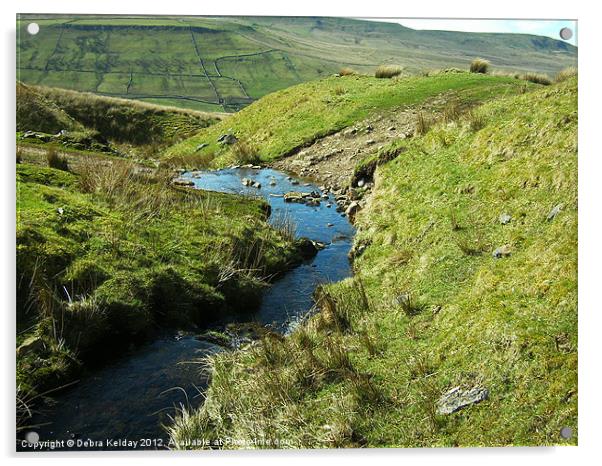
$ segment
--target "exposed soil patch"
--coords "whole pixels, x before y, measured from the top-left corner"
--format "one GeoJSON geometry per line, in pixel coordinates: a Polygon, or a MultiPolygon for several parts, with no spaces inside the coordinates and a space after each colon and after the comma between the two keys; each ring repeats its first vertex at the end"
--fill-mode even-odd
{"type": "Polygon", "coordinates": [[[323,193],[332,193],[336,197],[337,211],[353,220],[357,211],[364,207],[373,185],[371,176],[364,178],[353,180],[354,171],[360,161],[382,149],[395,140],[410,138],[414,136],[420,115],[425,121],[433,121],[438,118],[445,105],[452,99],[450,95],[440,95],[420,106],[398,109],[374,115],[338,132],[320,139],[313,144],[285,158],[278,160],[272,164],[274,168],[306,178],[320,185],[323,193]]]}
{"type": "Polygon", "coordinates": [[[325,186],[329,191],[338,192],[344,192],[348,186],[355,167],[360,160],[397,139],[409,138],[414,135],[418,114],[422,111],[426,118],[433,118],[436,109],[440,109],[446,102],[445,96],[440,96],[419,107],[405,108],[374,115],[343,130],[320,139],[310,146],[273,163],[274,168],[292,173],[308,178],[325,186]]]}

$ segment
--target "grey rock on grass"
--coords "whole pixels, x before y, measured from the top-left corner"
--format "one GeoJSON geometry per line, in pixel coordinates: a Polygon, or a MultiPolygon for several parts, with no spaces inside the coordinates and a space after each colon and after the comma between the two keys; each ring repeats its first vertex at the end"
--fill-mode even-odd
{"type": "Polygon", "coordinates": [[[512,219],[512,217],[510,214],[506,213],[502,213],[499,217],[499,222],[503,225],[509,224],[512,219]]]}
{"type": "Polygon", "coordinates": [[[552,220],[562,211],[563,205],[561,204],[557,204],[557,205],[553,207],[551,211],[548,214],[546,218],[548,222],[552,220]]]}
{"type": "Polygon", "coordinates": [[[472,404],[478,403],[488,398],[489,393],[487,389],[482,387],[475,387],[468,389],[464,389],[458,386],[448,391],[441,396],[437,403],[437,414],[450,414],[472,404]]]}
{"type": "Polygon", "coordinates": [[[511,250],[509,245],[504,245],[502,246],[497,248],[491,255],[495,258],[500,258],[507,257],[511,255],[511,250]]]}
{"type": "Polygon", "coordinates": [[[234,144],[238,142],[238,138],[232,134],[228,133],[224,134],[217,139],[217,142],[223,145],[230,145],[234,144]]]}

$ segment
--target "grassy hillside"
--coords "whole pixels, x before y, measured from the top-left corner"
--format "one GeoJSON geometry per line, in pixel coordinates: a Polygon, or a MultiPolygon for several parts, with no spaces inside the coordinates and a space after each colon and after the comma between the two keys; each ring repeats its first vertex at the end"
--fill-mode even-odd
{"type": "MultiPolygon", "coordinates": [[[[141,168],[124,161],[89,159],[72,172],[28,164],[17,164],[17,383],[19,400],[29,404],[40,393],[60,385],[74,376],[83,362],[103,360],[130,344],[144,339],[158,328],[203,325],[225,312],[246,310],[258,301],[266,279],[300,259],[298,249],[289,236],[268,227],[265,202],[214,193],[177,189],[170,185],[172,175],[141,168]]],[[[23,405],[18,403],[19,414],[27,418],[23,405]]]]}
{"type": "Polygon", "coordinates": [[[56,133],[62,130],[83,130],[82,124],[78,122],[55,103],[45,97],[33,87],[17,82],[16,89],[16,130],[21,131],[34,130],[49,133],[56,133]]]}
{"type": "Polygon", "coordinates": [[[318,290],[316,297],[320,310],[288,338],[268,337],[242,351],[219,354],[212,359],[212,381],[204,406],[197,412],[185,412],[172,429],[172,439],[184,449],[192,439],[237,439],[228,448],[247,447],[436,446],[577,444],[577,436],[565,441],[558,434],[564,425],[577,430],[577,82],[575,78],[523,95],[498,98],[453,122],[437,125],[424,135],[393,143],[398,157],[376,169],[375,188],[356,221],[359,231],[355,240],[354,278],[318,290]],[[486,400],[448,415],[437,411],[440,397],[452,388],[488,390],[486,400]]]}
{"type": "Polygon", "coordinates": [[[79,131],[93,130],[106,139],[119,143],[126,143],[134,145],[169,144],[186,137],[218,121],[221,115],[143,103],[130,100],[113,98],[56,88],[26,85],[17,82],[17,131],[35,131],[55,133],[61,130],[79,131]]]}
{"type": "Polygon", "coordinates": [[[449,72],[427,77],[412,77],[400,79],[380,79],[364,76],[353,76],[331,77],[298,85],[269,95],[225,120],[168,149],[165,153],[164,160],[177,164],[185,163],[194,164],[210,161],[217,166],[235,162],[237,158],[237,147],[218,144],[220,135],[231,133],[250,147],[243,156],[255,155],[262,160],[270,161],[314,141],[319,138],[342,129],[372,114],[402,106],[416,106],[437,98],[444,94],[449,99],[455,98],[465,102],[476,101],[507,93],[515,93],[524,88],[525,82],[512,78],[460,72],[449,72]],[[207,145],[199,149],[200,144],[207,145]]]}
{"type": "Polygon", "coordinates": [[[480,56],[489,59],[497,70],[539,71],[552,74],[564,67],[576,64],[577,49],[564,42],[538,36],[430,31],[416,31],[397,24],[339,18],[209,17],[111,17],[44,15],[21,15],[18,19],[18,78],[26,83],[70,89],[208,111],[234,111],[273,91],[332,74],[347,66],[363,73],[372,74],[376,66],[383,63],[404,65],[409,73],[418,73],[422,70],[453,66],[466,68],[473,57],[480,56]],[[31,20],[40,24],[40,32],[32,37],[24,29],[31,20]]]}

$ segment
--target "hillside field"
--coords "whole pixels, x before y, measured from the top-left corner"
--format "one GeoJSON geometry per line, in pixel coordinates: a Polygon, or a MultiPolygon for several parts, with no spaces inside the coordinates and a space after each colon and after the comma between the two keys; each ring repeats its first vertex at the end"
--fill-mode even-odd
{"type": "Polygon", "coordinates": [[[399,64],[411,75],[429,69],[454,66],[466,68],[473,57],[480,56],[490,60],[495,69],[503,71],[536,71],[553,74],[564,67],[576,64],[577,49],[565,42],[539,36],[431,31],[416,31],[397,24],[339,18],[200,17],[152,17],[21,15],[18,20],[18,78],[26,83],[84,91],[206,111],[235,111],[269,93],[292,85],[337,73],[342,67],[350,67],[359,73],[372,74],[376,66],[385,63],[399,64]],[[40,32],[32,37],[24,29],[31,20],[40,24],[40,32]]]}
{"type": "Polygon", "coordinates": [[[215,125],[201,130],[196,134],[169,148],[164,152],[163,161],[175,165],[194,165],[209,161],[214,166],[221,166],[244,161],[237,158],[237,147],[220,144],[218,140],[221,135],[230,133],[237,137],[260,161],[269,162],[291,153],[327,135],[343,129],[369,116],[398,108],[419,106],[435,100],[440,107],[453,100],[467,104],[485,100],[495,96],[519,92],[533,85],[527,82],[509,77],[493,76],[451,70],[426,77],[410,77],[398,79],[381,79],[365,76],[354,76],[330,77],[298,85],[269,95],[215,125]]]}

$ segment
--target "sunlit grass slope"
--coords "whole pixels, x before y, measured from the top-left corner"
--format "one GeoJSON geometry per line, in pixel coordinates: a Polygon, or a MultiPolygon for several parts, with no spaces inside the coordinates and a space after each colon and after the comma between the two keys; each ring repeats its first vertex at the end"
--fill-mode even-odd
{"type": "Polygon", "coordinates": [[[501,95],[515,93],[524,88],[526,82],[512,78],[459,72],[449,72],[427,77],[412,77],[400,79],[381,79],[365,76],[355,76],[331,77],[298,85],[269,95],[225,120],[168,149],[165,153],[164,160],[173,164],[196,164],[209,163],[218,166],[237,161],[232,146],[219,145],[218,139],[221,135],[230,133],[251,146],[262,161],[270,161],[312,142],[321,137],[342,129],[375,113],[402,106],[418,105],[444,94],[449,98],[453,96],[463,101],[477,101],[501,95]]]}

